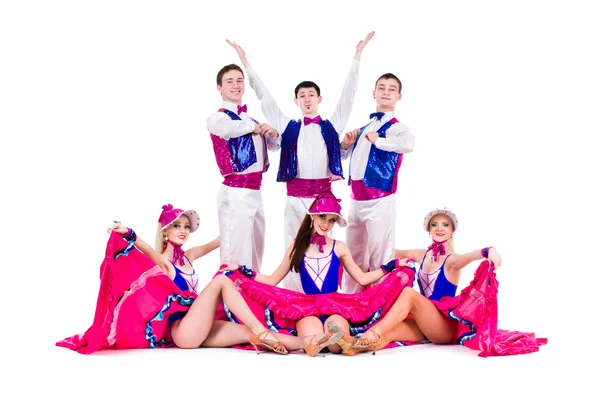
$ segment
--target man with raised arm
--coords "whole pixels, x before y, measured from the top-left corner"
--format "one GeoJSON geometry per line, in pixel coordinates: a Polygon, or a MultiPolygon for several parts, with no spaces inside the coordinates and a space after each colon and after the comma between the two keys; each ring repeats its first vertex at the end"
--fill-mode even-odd
{"type": "MultiPolygon", "coordinates": [[[[327,190],[331,190],[331,181],[343,178],[339,132],[343,131],[351,112],[355,95],[357,90],[360,59],[364,48],[375,34],[371,32],[357,44],[353,61],[340,98],[332,116],[324,120],[317,111],[322,99],[319,86],[311,81],[299,82],[294,91],[294,100],[301,110],[302,118],[297,120],[284,115],[275,100],[248,61],[244,50],[236,43],[227,41],[236,51],[248,75],[250,85],[261,102],[261,108],[266,119],[276,131],[283,133],[276,139],[280,147],[280,160],[277,181],[286,182],[287,194],[284,216],[284,246],[286,250],[292,242],[308,209],[317,195],[327,190]]],[[[280,285],[289,289],[298,289],[299,280],[292,273],[280,285]]]]}
{"type": "Polygon", "coordinates": [[[269,165],[267,150],[276,150],[280,147],[275,140],[279,135],[270,125],[256,121],[247,114],[247,107],[242,100],[245,90],[244,73],[238,65],[232,64],[223,67],[217,74],[217,88],[223,100],[221,108],[207,119],[207,127],[210,134],[218,167],[224,179],[217,196],[220,236],[220,260],[222,264],[228,262],[247,266],[259,273],[264,252],[265,220],[261,191],[262,174],[266,171],[269,165]]]}

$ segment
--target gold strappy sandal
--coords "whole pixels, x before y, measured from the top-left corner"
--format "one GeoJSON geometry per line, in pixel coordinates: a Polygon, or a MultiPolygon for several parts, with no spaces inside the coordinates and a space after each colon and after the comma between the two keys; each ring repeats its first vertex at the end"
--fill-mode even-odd
{"type": "Polygon", "coordinates": [[[265,330],[259,334],[251,333],[249,340],[250,343],[255,349],[258,355],[259,353],[258,346],[260,346],[277,353],[287,355],[288,353],[287,349],[282,342],[275,340],[268,340],[267,337],[270,333],[272,336],[272,332],[265,330]]]}

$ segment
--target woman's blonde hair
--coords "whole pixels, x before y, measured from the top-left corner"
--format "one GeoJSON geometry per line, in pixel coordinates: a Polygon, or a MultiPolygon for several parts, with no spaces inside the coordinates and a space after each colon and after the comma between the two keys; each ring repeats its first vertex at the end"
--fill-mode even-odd
{"type": "Polygon", "coordinates": [[[155,249],[159,254],[163,253],[166,246],[166,241],[165,243],[164,237],[165,235],[160,222],[159,221],[156,234],[155,245],[155,249]]]}

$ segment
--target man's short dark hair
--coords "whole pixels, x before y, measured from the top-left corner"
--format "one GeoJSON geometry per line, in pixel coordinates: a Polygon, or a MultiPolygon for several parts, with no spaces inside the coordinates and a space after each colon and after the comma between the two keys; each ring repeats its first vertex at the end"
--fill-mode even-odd
{"type": "Polygon", "coordinates": [[[296,86],[295,91],[295,97],[297,98],[298,93],[301,88],[314,88],[316,91],[318,96],[320,96],[320,90],[319,86],[315,83],[311,81],[303,81],[296,86]]]}

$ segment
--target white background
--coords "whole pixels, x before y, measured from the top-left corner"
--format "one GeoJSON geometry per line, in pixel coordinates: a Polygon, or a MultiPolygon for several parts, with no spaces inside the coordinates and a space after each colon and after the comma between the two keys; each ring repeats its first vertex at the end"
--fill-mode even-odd
{"type": "MultiPolygon", "coordinates": [[[[225,397],[389,396],[525,398],[537,393],[596,399],[597,310],[591,306],[598,282],[598,243],[597,148],[599,100],[598,18],[591,1],[415,2],[392,1],[332,2],[306,0],[293,2],[233,1],[204,5],[199,2],[117,1],[3,2],[0,8],[0,99],[2,235],[2,349],[0,353],[2,398],[48,397],[73,398],[206,396],[210,389],[225,397]],[[550,340],[536,355],[482,359],[466,347],[427,345],[379,352],[377,356],[309,358],[299,353],[287,357],[225,349],[121,351],[84,356],[53,345],[57,340],[86,330],[92,322],[98,287],[98,273],[111,220],[120,219],[152,243],[162,204],[198,210],[202,223],[188,245],[204,243],[218,234],[216,194],[221,181],[204,121],[222,104],[214,79],[222,65],[239,61],[224,39],[237,40],[287,116],[301,116],[293,101],[293,88],[301,79],[318,82],[324,98],[319,111],[325,118],[332,114],[358,42],[372,29],[377,34],[363,52],[358,93],[346,131],[363,125],[374,108],[371,92],[378,75],[393,71],[405,86],[395,114],[415,134],[415,152],[406,156],[400,172],[397,205],[397,248],[427,247],[429,239],[421,227],[423,215],[437,207],[447,207],[457,213],[460,225],[454,241],[460,253],[493,244],[500,251],[505,265],[499,270],[499,328],[533,332],[550,340]]],[[[284,185],[275,182],[278,154],[271,154],[272,167],[264,177],[263,194],[267,220],[265,272],[273,271],[282,257],[284,185]]],[[[206,283],[218,267],[218,250],[195,263],[206,283]]],[[[252,116],[264,120],[258,101],[248,85],[245,100],[252,116]]],[[[333,185],[348,214],[348,188],[342,181],[333,185]]],[[[475,264],[465,269],[460,287],[469,283],[475,264]]],[[[334,236],[344,241],[345,232],[337,228],[334,236]]]]}

